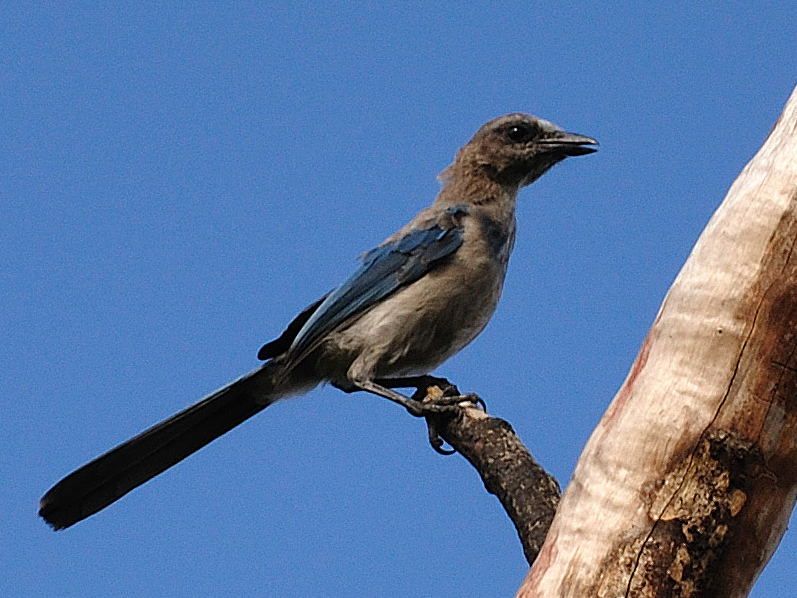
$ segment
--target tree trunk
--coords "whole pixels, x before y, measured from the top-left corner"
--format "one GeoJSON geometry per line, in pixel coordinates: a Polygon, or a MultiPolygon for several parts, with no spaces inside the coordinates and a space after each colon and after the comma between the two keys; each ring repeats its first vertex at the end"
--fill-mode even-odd
{"type": "Polygon", "coordinates": [[[520,597],[715,596],[746,596],[782,537],[797,496],[797,251],[797,88],[764,145],[739,176],[707,226],[669,292],[624,383],[586,445],[536,563],[519,591],[520,597]]]}

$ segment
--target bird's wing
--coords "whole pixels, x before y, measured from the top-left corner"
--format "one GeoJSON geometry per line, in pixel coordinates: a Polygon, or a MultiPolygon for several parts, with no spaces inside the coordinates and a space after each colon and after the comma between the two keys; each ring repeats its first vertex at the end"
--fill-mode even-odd
{"type": "Polygon", "coordinates": [[[463,241],[463,230],[461,216],[467,213],[464,207],[449,208],[433,225],[411,230],[401,237],[378,247],[363,256],[363,265],[343,284],[328,295],[304,324],[296,336],[290,348],[291,359],[298,361],[314,348],[321,339],[345,322],[367,310],[399,289],[416,281],[436,267],[443,259],[457,251],[463,241]]]}
{"type": "Polygon", "coordinates": [[[265,344],[259,349],[257,357],[263,361],[274,358],[284,353],[288,350],[301,329],[328,296],[331,293],[327,293],[299,313],[288,325],[281,335],[277,338],[265,344]]]}

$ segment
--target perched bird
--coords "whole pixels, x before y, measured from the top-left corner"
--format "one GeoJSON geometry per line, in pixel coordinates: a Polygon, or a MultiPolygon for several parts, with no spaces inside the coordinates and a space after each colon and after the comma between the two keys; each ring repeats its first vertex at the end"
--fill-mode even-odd
{"type": "Polygon", "coordinates": [[[99,511],[278,400],[304,392],[326,381],[346,392],[366,391],[399,403],[418,416],[437,408],[400,394],[395,388],[419,388],[438,379],[427,374],[474,339],[487,324],[499,299],[515,237],[517,192],[565,158],[595,152],[596,140],[565,131],[550,122],[527,114],[513,113],[494,119],[480,128],[441,175],[442,188],[433,204],[416,215],[408,224],[363,256],[361,266],[348,280],[303,310],[278,338],[263,346],[257,356],[266,363],[184,410],[86,464],[57,483],[41,498],[39,514],[55,529],[64,529],[99,511]]]}

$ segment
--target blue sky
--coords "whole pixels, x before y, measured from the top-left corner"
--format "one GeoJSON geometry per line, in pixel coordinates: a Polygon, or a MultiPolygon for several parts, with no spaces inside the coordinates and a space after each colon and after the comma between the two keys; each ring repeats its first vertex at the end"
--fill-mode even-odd
{"type": "MultiPolygon", "coordinates": [[[[601,141],[600,153],[565,162],[521,195],[517,244],[500,307],[482,336],[438,372],[482,396],[494,413],[509,420],[541,461],[565,484],[589,434],[621,383],[665,293],[727,187],[765,138],[795,83],[797,8],[790,3],[680,3],[640,10],[637,3],[593,3],[564,8],[558,2],[492,6],[472,3],[302,4],[271,8],[255,3],[109,5],[5,3],[0,24],[0,239],[5,257],[0,276],[2,451],[0,593],[5,596],[510,596],[527,570],[511,523],[461,457],[442,458],[426,446],[424,425],[386,401],[324,389],[278,405],[100,514],[58,535],[35,518],[38,496],[68,471],[254,366],[259,344],[274,337],[295,312],[350,274],[358,254],[379,242],[435,197],[438,173],[483,121],[509,111],[528,111],[601,141]]],[[[796,537],[789,532],[753,593],[757,598],[781,596],[795,584],[796,537]]]]}

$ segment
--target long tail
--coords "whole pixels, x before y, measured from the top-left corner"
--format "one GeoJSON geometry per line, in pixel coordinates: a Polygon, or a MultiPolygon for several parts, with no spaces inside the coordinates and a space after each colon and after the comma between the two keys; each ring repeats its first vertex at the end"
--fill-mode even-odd
{"type": "Polygon", "coordinates": [[[274,388],[276,367],[266,364],[213,393],[202,400],[105,453],[68,475],[51,488],[41,499],[39,515],[56,530],[67,528],[108,506],[129,492],[187,457],[291,392],[274,388]]]}

